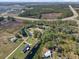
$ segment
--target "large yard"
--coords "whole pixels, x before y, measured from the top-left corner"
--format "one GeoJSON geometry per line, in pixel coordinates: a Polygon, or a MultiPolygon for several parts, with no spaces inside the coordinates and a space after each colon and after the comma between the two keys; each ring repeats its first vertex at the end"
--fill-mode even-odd
{"type": "Polygon", "coordinates": [[[28,52],[29,54],[31,50],[31,54],[33,52],[32,49],[36,47],[33,47],[38,43],[38,39],[34,37],[34,31],[36,30],[41,31],[43,29],[34,28],[30,28],[28,29],[30,34],[30,32],[33,32],[32,36],[25,37],[24,39],[24,43],[22,43],[22,45],[8,58],[11,59],[15,58],[20,59],[24,59],[28,54],[28,52]],[[28,43],[30,46],[30,50],[25,53],[24,54],[23,50],[26,46],[28,43]]]}
{"type": "MultiPolygon", "coordinates": [[[[25,48],[26,44],[24,42],[13,54],[8,58],[11,59],[15,58],[20,59],[24,59],[30,51],[29,51],[25,53],[23,53],[23,49],[25,48]]],[[[37,40],[34,39],[36,38],[28,38],[26,42],[32,45],[29,46],[31,47],[30,50],[31,50],[37,41],[37,40]]]]}
{"type": "Polygon", "coordinates": [[[17,21],[5,23],[6,22],[0,22],[0,59],[3,59],[9,54],[19,45],[21,41],[17,41],[16,43],[13,43],[10,41],[8,39],[14,36],[24,25],[23,21],[21,21],[17,20],[17,21]],[[1,23],[2,23],[2,24],[1,25],[1,23]]]}

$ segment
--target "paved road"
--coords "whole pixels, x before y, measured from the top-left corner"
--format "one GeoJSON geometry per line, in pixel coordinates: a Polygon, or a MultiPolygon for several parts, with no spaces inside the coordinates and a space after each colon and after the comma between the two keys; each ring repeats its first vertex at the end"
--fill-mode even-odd
{"type": "MultiPolygon", "coordinates": [[[[73,9],[71,5],[69,5],[69,7],[73,14],[73,16],[61,19],[64,20],[72,20],[76,18],[77,16],[78,18],[78,13],[73,9]]],[[[17,19],[27,20],[36,21],[41,21],[42,19],[29,18],[25,17],[11,16],[17,19]]],[[[45,20],[43,19],[45,21],[51,21],[60,20],[58,19],[52,19],[54,20],[50,19],[45,20]]],[[[0,15],[6,17],[8,16],[4,16],[8,13],[6,12],[5,12],[0,15]]]]}
{"type": "MultiPolygon", "coordinates": [[[[61,19],[64,20],[73,20],[78,17],[78,13],[74,10],[75,9],[71,7],[73,6],[69,5],[69,7],[73,14],[73,16],[61,19]]],[[[38,19],[30,18],[18,17],[14,16],[14,18],[18,19],[27,20],[37,21],[41,21],[42,19],[38,19]]],[[[54,20],[50,19],[44,20],[43,18],[44,21],[51,21],[60,20],[58,19],[52,19],[54,20]]]]}
{"type": "MultiPolygon", "coordinates": [[[[6,57],[4,58],[7,59],[20,47],[21,47],[21,44],[22,46],[25,41],[24,41],[14,50],[6,57]]],[[[27,36],[27,38],[26,41],[28,38],[27,36]]],[[[23,39],[25,40],[24,37],[23,39]]]]}
{"type": "Polygon", "coordinates": [[[7,59],[19,48],[24,42],[24,40],[19,46],[8,55],[5,59],[7,59]]]}
{"type": "Polygon", "coordinates": [[[78,13],[76,12],[74,8],[73,9],[71,5],[69,5],[69,7],[73,14],[73,16],[71,17],[65,18],[61,20],[74,20],[78,17],[78,13]]]}

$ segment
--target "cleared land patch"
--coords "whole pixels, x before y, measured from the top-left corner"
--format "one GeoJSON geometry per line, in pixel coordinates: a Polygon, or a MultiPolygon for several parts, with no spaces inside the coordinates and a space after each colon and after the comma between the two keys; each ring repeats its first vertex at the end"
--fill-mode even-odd
{"type": "Polygon", "coordinates": [[[3,59],[11,52],[19,45],[21,41],[17,41],[16,43],[11,43],[13,42],[9,41],[9,38],[14,37],[15,34],[24,26],[24,22],[20,20],[15,20],[17,21],[10,21],[5,23],[4,21],[0,22],[0,59],[3,59]]]}
{"type": "Polygon", "coordinates": [[[54,19],[59,17],[63,15],[62,13],[48,13],[46,14],[42,14],[42,17],[40,18],[45,19],[54,19]]]}

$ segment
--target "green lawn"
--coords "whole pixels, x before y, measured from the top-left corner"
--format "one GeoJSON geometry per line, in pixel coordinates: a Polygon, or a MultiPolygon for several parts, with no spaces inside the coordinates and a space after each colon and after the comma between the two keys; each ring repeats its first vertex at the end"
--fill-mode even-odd
{"type": "Polygon", "coordinates": [[[34,44],[36,40],[35,41],[36,38],[29,37],[27,41],[29,44],[34,44]]]}
{"type": "Polygon", "coordinates": [[[15,53],[12,54],[9,58],[9,59],[13,59],[13,57],[17,58],[18,59],[22,59],[25,55],[22,51],[23,47],[24,49],[25,44],[22,44],[21,47],[16,50],[15,53]]]}
{"type": "MultiPolygon", "coordinates": [[[[16,59],[24,59],[25,57],[29,52],[29,51],[25,54],[26,53],[22,53],[24,52],[22,51],[26,44],[22,44],[21,47],[16,50],[9,58],[9,59],[13,59],[14,56],[16,59]]],[[[31,50],[35,44],[36,40],[31,38],[30,38],[26,41],[31,44],[31,50]]]]}

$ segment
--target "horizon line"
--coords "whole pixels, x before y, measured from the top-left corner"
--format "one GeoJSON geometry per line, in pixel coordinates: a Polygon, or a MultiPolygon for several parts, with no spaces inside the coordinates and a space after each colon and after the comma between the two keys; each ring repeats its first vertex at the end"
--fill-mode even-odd
{"type": "MultiPolygon", "coordinates": [[[[18,3],[23,3],[23,1],[22,2],[19,2],[19,1],[0,1],[0,2],[18,2],[18,3]]],[[[48,2],[48,3],[62,3],[62,2],[48,2]]],[[[73,3],[79,3],[79,1],[78,2],[73,2],[73,1],[70,2],[69,3],[72,3],[73,2],[73,3]]],[[[28,3],[28,2],[24,1],[25,3],[28,3]]],[[[39,2],[39,3],[42,3],[42,2],[39,2]]],[[[46,1],[47,2],[47,1],[46,1]]],[[[38,2],[37,2],[38,3],[38,2]]],[[[44,3],[44,2],[43,2],[44,3]]],[[[66,3],[67,3],[67,2],[66,3]]]]}

